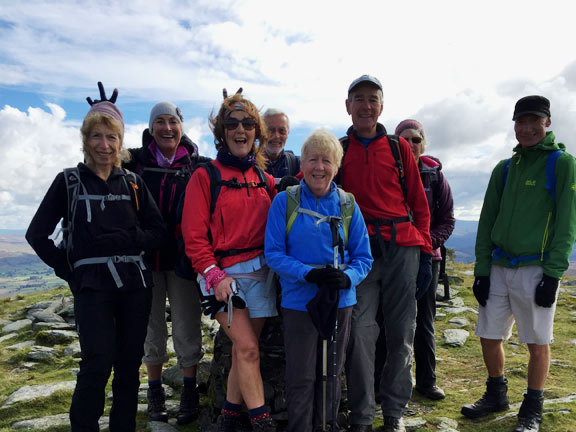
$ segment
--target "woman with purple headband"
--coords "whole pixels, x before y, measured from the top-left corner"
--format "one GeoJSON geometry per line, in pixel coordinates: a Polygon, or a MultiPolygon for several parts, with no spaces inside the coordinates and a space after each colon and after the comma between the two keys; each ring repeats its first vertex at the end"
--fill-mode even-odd
{"type": "Polygon", "coordinates": [[[74,296],[74,309],[81,350],[80,368],[69,414],[72,432],[99,431],[98,422],[104,411],[106,396],[106,386],[113,369],[112,392],[113,396],[109,426],[111,432],[135,432],[139,383],[139,372],[151,303],[153,282],[151,273],[142,259],[144,250],[161,247],[167,235],[162,217],[146,185],[138,175],[120,168],[121,162],[130,156],[123,147],[124,125],[122,114],[115,104],[117,90],[109,100],[105,98],[104,87],[99,83],[102,100],[93,101],[88,98],[91,107],[83,122],[81,129],[85,162],[58,174],[47,192],[26,233],[26,238],[40,258],[55,270],[56,275],[67,281],[74,296]],[[63,222],[64,248],[56,246],[50,237],[61,218],[63,222]]]}
{"type": "Polygon", "coordinates": [[[264,404],[264,392],[260,369],[258,340],[266,318],[277,315],[274,285],[267,283],[268,269],[264,256],[264,236],[268,211],[276,193],[274,178],[264,172],[265,164],[263,149],[268,138],[267,129],[255,105],[239,93],[225,99],[216,116],[209,119],[215,139],[218,159],[194,171],[186,190],[182,227],[188,257],[197,273],[203,297],[204,313],[217,320],[232,342],[232,363],[228,377],[225,401],[219,421],[219,432],[234,432],[239,421],[243,403],[248,409],[253,431],[275,432],[275,426],[264,404]]]}

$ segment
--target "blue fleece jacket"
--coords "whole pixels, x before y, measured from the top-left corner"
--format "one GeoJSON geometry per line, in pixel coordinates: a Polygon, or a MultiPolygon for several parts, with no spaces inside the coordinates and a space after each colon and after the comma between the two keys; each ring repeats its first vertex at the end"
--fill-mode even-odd
{"type": "MultiPolygon", "coordinates": [[[[287,196],[285,191],[276,196],[269,211],[265,237],[265,255],[268,266],[279,275],[282,288],[282,307],[306,312],[306,304],[317,294],[318,286],[305,280],[305,275],[313,268],[310,264],[319,265],[333,264],[334,251],[332,245],[332,238],[329,223],[323,222],[315,226],[316,218],[307,214],[299,213],[295,220],[290,232],[286,237],[286,212],[287,196]]],[[[356,203],[349,229],[348,240],[345,250],[344,262],[347,266],[344,271],[351,281],[351,289],[340,291],[339,309],[356,304],[356,287],[367,275],[371,268],[372,262],[368,235],[362,214],[356,203]]],[[[340,201],[336,185],[332,182],[330,192],[319,199],[315,197],[302,179],[301,184],[301,207],[312,210],[326,216],[340,216],[340,201]]],[[[343,229],[340,225],[340,237],[344,238],[343,229]]],[[[341,257],[338,263],[342,264],[341,257]]]]}

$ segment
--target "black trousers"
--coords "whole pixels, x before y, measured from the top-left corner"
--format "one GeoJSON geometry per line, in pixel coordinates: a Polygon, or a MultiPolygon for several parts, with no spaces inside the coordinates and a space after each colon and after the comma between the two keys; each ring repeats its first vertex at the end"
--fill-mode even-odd
{"type": "Polygon", "coordinates": [[[85,289],[74,293],[74,308],[81,349],[80,368],[70,410],[71,432],[86,432],[99,431],[98,421],[104,412],[105,402],[105,388],[112,371],[114,375],[112,383],[113,399],[110,415],[110,432],[135,432],[135,419],[137,411],[139,380],[139,373],[151,304],[152,292],[150,288],[132,290],[101,290],[85,289]]]}
{"type": "MultiPolygon", "coordinates": [[[[435,352],[435,335],[434,324],[436,312],[436,293],[438,282],[441,261],[432,261],[432,278],[429,289],[426,293],[417,303],[416,327],[413,347],[414,355],[416,386],[426,388],[436,385],[436,378],[435,369],[436,365],[435,352]]],[[[379,384],[382,368],[386,360],[387,353],[385,333],[385,329],[381,326],[381,331],[376,344],[375,377],[375,391],[379,398],[379,384]]],[[[377,320],[382,323],[381,315],[377,320]]]]}

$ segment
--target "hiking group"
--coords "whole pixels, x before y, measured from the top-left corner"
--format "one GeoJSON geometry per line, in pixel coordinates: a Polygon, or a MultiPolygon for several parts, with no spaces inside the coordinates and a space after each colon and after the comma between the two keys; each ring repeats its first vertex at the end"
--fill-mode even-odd
{"type": "MultiPolygon", "coordinates": [[[[239,91],[229,96],[225,90],[222,105],[209,119],[217,153],[215,161],[199,155],[197,146],[184,134],[182,110],[168,101],[153,105],[140,149],[123,149],[124,120],[116,104],[117,89],[108,100],[100,82],[100,100],[88,99],[90,108],[81,128],[85,161],[56,175],[25,235],[40,258],[71,286],[81,350],[80,368],[70,410],[71,431],[98,431],[105,404],[105,388],[113,369],[110,431],[135,431],[140,367],[143,361],[148,373],[148,420],[168,422],[162,379],[163,365],[169,360],[166,300],[170,303],[173,343],[184,381],[176,423],[189,424],[199,417],[197,366],[202,356],[201,311],[215,319],[231,341],[231,363],[217,425],[218,432],[278,430],[267,408],[260,369],[259,338],[267,318],[281,315],[284,335],[287,430],[293,432],[328,430],[372,431],[376,402],[381,405],[385,431],[405,431],[403,419],[413,389],[433,401],[446,397],[436,381],[434,318],[442,246],[454,230],[453,199],[439,160],[423,155],[427,138],[422,123],[412,119],[402,120],[392,136],[378,120],[383,110],[383,90],[379,79],[365,74],[349,84],[345,107],[353,123],[341,140],[322,128],[305,139],[299,157],[284,148],[291,127],[286,113],[272,108],[263,113],[239,91]],[[342,373],[346,373],[348,425],[338,424],[342,373]],[[62,219],[63,241],[57,245],[51,236],[62,219]],[[241,419],[246,411],[251,421],[247,430],[241,419]],[[414,354],[415,384],[411,374],[414,354]]],[[[550,124],[550,102],[542,96],[527,96],[516,102],[513,118],[517,141],[512,159],[498,163],[491,176],[479,222],[473,292],[480,304],[476,333],[480,338],[488,376],[486,392],[478,402],[462,407],[462,414],[472,419],[509,408],[503,346],[516,321],[519,339],[529,348],[528,385],[514,431],[537,431],[541,422],[544,384],[548,373],[558,281],[566,269],[576,234],[575,161],[547,129],[550,124]]]]}

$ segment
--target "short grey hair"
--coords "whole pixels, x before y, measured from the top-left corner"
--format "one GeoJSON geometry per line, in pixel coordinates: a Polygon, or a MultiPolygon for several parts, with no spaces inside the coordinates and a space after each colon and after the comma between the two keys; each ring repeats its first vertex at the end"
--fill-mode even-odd
{"type": "Polygon", "coordinates": [[[263,117],[265,121],[267,117],[272,116],[279,115],[283,115],[286,119],[288,124],[288,128],[290,128],[290,121],[288,115],[283,111],[279,109],[273,108],[268,108],[264,113],[262,117],[263,117]]]}

